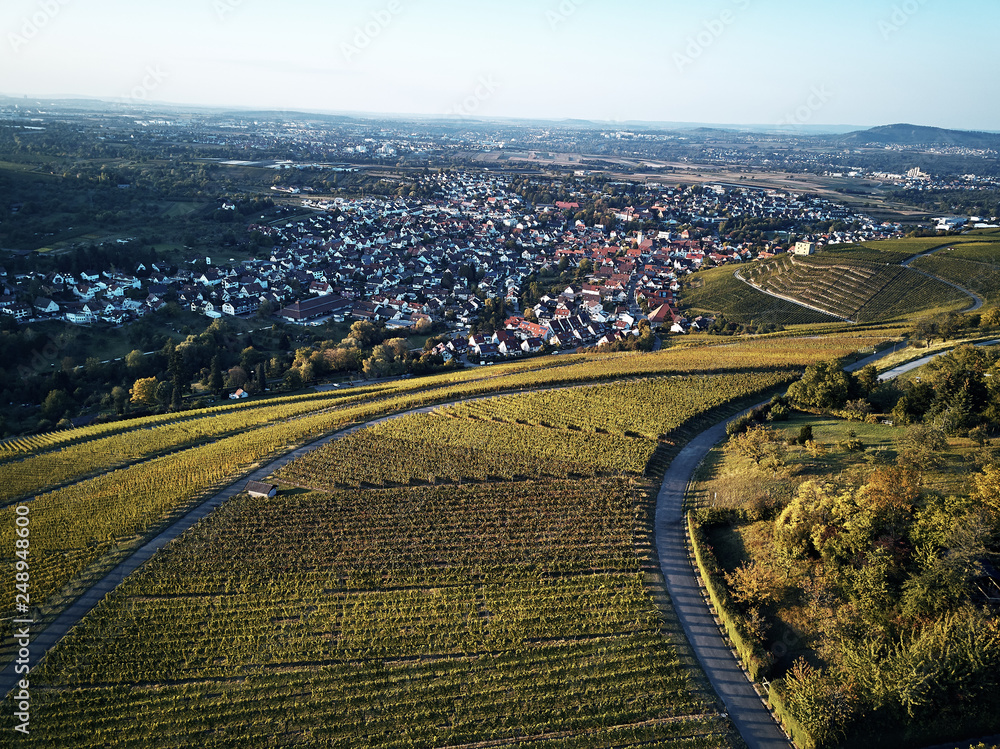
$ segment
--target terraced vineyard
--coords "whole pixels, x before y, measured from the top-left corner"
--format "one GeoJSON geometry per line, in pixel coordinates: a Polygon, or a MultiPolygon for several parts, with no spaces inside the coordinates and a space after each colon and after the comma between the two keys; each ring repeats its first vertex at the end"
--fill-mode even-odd
{"type": "Polygon", "coordinates": [[[689,282],[689,286],[683,293],[682,300],[690,315],[697,313],[709,315],[724,315],[727,320],[744,325],[753,323],[759,325],[808,325],[839,322],[835,318],[762,293],[737,279],[732,268],[723,267],[699,273],[689,282]]]}
{"type": "Polygon", "coordinates": [[[287,491],[274,500],[238,497],[163,552],[110,597],[49,656],[32,678],[41,689],[33,703],[34,739],[47,746],[144,747],[153,744],[228,747],[268,744],[349,747],[465,746],[487,742],[536,747],[731,747],[730,726],[679,659],[644,582],[643,565],[649,562],[649,487],[636,482],[659,443],[620,432],[630,426],[617,398],[630,399],[637,430],[657,435],[715,406],[789,380],[787,372],[771,374],[649,380],[493,400],[504,414],[519,399],[524,423],[484,421],[461,413],[481,403],[399,420],[340,441],[289,466],[286,472],[327,492],[287,491]],[[340,484],[372,485],[418,479],[431,464],[439,477],[488,476],[494,483],[337,490],[340,484]],[[548,418],[562,426],[540,426],[548,418]]]}
{"type": "MultiPolygon", "coordinates": [[[[906,245],[897,245],[890,242],[857,245],[829,245],[821,252],[808,259],[817,264],[831,264],[852,263],[858,261],[865,263],[896,265],[906,261],[926,245],[916,245],[912,251],[908,249],[906,245]]],[[[942,240],[935,238],[933,247],[940,246],[942,240]]]]}
{"type": "Polygon", "coordinates": [[[769,292],[795,299],[857,322],[888,320],[922,311],[962,309],[972,303],[968,296],[947,285],[900,266],[857,261],[834,263],[829,259],[802,258],[785,255],[759,265],[745,277],[769,292]]]}

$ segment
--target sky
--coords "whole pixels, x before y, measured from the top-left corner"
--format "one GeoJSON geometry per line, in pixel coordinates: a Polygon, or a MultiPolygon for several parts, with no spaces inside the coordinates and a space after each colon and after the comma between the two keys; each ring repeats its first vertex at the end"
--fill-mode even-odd
{"type": "Polygon", "coordinates": [[[0,93],[15,96],[82,96],[105,99],[279,110],[562,119],[781,125],[878,125],[904,122],[941,127],[1000,131],[1000,89],[994,35],[1000,24],[1000,4],[994,0],[538,0],[145,0],[4,0],[0,9],[0,93]]]}

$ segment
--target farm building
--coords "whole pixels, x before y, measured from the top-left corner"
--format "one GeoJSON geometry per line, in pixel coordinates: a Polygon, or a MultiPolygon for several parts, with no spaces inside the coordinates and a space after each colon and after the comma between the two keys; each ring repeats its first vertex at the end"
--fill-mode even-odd
{"type": "Polygon", "coordinates": [[[277,486],[255,481],[249,481],[244,489],[251,497],[264,498],[274,498],[278,492],[277,486]]]}

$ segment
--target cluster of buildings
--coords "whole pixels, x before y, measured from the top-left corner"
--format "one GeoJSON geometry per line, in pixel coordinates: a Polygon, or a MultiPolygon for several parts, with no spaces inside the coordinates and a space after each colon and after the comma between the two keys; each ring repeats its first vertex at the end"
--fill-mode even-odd
{"type": "MultiPolygon", "coordinates": [[[[489,300],[501,300],[518,315],[488,340],[469,342],[475,356],[512,355],[549,347],[598,345],[638,334],[638,322],[647,318],[652,326],[681,334],[700,322],[686,320],[676,305],[683,278],[706,266],[751,261],[760,249],[725,240],[717,228],[728,219],[744,216],[812,223],[840,218],[864,229],[864,239],[895,235],[898,227],[881,225],[824,200],[744,187],[666,188],[655,184],[641,187],[634,205],[613,209],[619,230],[579,220],[577,211],[606,195],[607,186],[579,188],[569,199],[534,206],[512,189],[508,177],[487,173],[438,173],[421,176],[420,192],[434,197],[301,199],[314,212],[306,219],[253,223],[248,229],[262,236],[271,250],[233,267],[207,265],[206,271],[140,265],[127,271],[113,269],[75,274],[26,274],[3,281],[0,311],[19,320],[61,318],[76,324],[99,322],[122,324],[161,308],[170,300],[211,318],[256,314],[261,308],[297,325],[366,320],[405,330],[443,321],[456,330],[476,326],[489,300]],[[576,283],[554,292],[550,280],[573,268],[576,283]],[[41,289],[43,294],[26,297],[28,289],[41,289]],[[521,310],[522,299],[530,300],[532,308],[521,310]]],[[[850,239],[826,234],[813,240],[825,243],[850,239]]]]}

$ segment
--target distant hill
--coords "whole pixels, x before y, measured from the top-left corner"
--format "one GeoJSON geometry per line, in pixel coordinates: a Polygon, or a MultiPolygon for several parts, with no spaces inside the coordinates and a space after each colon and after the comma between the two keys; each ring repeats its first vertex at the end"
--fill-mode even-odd
{"type": "Polygon", "coordinates": [[[843,144],[861,146],[865,145],[884,146],[894,145],[907,146],[952,146],[979,149],[989,148],[1000,149],[1000,135],[982,132],[951,130],[907,124],[895,124],[847,134],[839,139],[843,144]]]}

